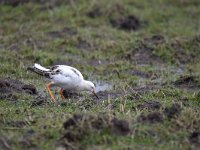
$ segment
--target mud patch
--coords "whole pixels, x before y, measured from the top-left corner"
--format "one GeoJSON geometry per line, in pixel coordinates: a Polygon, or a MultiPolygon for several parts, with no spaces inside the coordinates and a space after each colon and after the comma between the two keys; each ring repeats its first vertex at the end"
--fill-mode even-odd
{"type": "Polygon", "coordinates": [[[59,31],[53,31],[46,33],[47,35],[48,36],[52,38],[64,38],[68,36],[72,36],[77,34],[77,30],[76,30],[73,28],[66,27],[61,30],[59,31]]]}
{"type": "MultiPolygon", "coordinates": [[[[100,100],[102,100],[110,98],[114,99],[115,98],[120,97],[121,93],[116,93],[108,91],[100,91],[97,93],[97,97],[98,96],[100,100]]],[[[92,97],[97,98],[95,96],[92,97]]]]}
{"type": "Polygon", "coordinates": [[[12,93],[13,91],[16,92],[29,91],[30,94],[36,94],[37,92],[36,88],[32,85],[28,85],[21,82],[22,81],[15,80],[8,78],[4,78],[6,79],[0,79],[0,93],[12,93]]]}
{"type": "Polygon", "coordinates": [[[141,98],[141,96],[145,94],[159,89],[163,87],[162,86],[158,84],[152,83],[151,84],[147,84],[143,86],[138,86],[132,85],[131,91],[130,91],[131,93],[130,98],[134,100],[141,98]]]}
{"type": "Polygon", "coordinates": [[[162,105],[161,106],[160,102],[156,101],[146,101],[142,104],[140,104],[135,107],[140,110],[146,109],[151,110],[156,110],[160,109],[162,105]]]}
{"type": "Polygon", "coordinates": [[[180,115],[181,111],[182,110],[180,105],[176,103],[174,104],[171,105],[173,106],[167,107],[165,108],[164,111],[165,116],[170,119],[173,118],[175,118],[180,115]]]}
{"type": "Polygon", "coordinates": [[[93,45],[86,40],[83,39],[79,37],[77,40],[76,48],[82,50],[92,50],[93,45]]]}
{"type": "Polygon", "coordinates": [[[9,5],[14,7],[27,3],[31,2],[36,3],[38,3],[45,6],[42,7],[46,6],[44,7],[46,8],[52,8],[58,6],[65,5],[63,4],[67,4],[71,3],[69,1],[57,0],[48,0],[50,1],[46,0],[1,0],[0,3],[0,4],[9,5]]]}
{"type": "Polygon", "coordinates": [[[198,77],[194,76],[181,76],[179,79],[174,82],[174,85],[180,88],[186,89],[188,90],[192,90],[199,89],[200,87],[200,83],[198,79],[198,77]]]}
{"type": "Polygon", "coordinates": [[[112,26],[123,30],[129,30],[127,31],[134,30],[132,31],[138,30],[141,26],[141,21],[136,17],[132,15],[131,15],[124,17],[115,19],[111,19],[110,22],[112,26]]]}
{"type": "Polygon", "coordinates": [[[37,94],[37,92],[36,88],[32,85],[23,85],[22,88],[26,93],[33,94],[37,94]]]}
{"type": "Polygon", "coordinates": [[[146,115],[142,114],[136,119],[140,122],[145,123],[159,123],[163,122],[163,115],[159,112],[153,112],[146,115]]]}
{"type": "Polygon", "coordinates": [[[16,99],[18,98],[14,96],[14,93],[20,93],[22,92],[27,93],[33,95],[37,94],[37,90],[36,89],[33,85],[29,85],[25,84],[20,81],[11,79],[10,78],[6,78],[4,79],[0,79],[0,95],[1,99],[5,99],[3,98],[9,99],[9,98],[13,99],[17,98],[16,99]]]}
{"type": "Polygon", "coordinates": [[[9,5],[13,6],[17,6],[21,4],[23,4],[28,2],[31,0],[1,0],[0,3],[1,4],[9,5]]]}
{"type": "Polygon", "coordinates": [[[95,18],[99,17],[103,15],[103,13],[100,8],[100,7],[95,6],[94,8],[86,13],[87,16],[91,18],[95,18]]]}
{"type": "Polygon", "coordinates": [[[184,49],[184,45],[183,47],[184,44],[178,41],[174,41],[176,42],[172,42],[170,45],[170,48],[174,50],[174,55],[175,59],[179,62],[177,63],[184,64],[189,63],[193,61],[194,61],[195,57],[194,54],[190,53],[191,54],[187,54],[184,49]]]}
{"type": "Polygon", "coordinates": [[[64,90],[63,91],[63,96],[66,98],[76,98],[80,96],[78,93],[72,91],[64,90]]]}
{"type": "Polygon", "coordinates": [[[45,100],[35,100],[31,102],[30,107],[43,106],[49,103],[45,100]]]}
{"type": "Polygon", "coordinates": [[[93,99],[96,99],[94,98],[90,99],[85,99],[79,102],[81,103],[78,103],[78,108],[83,111],[85,110],[89,110],[97,105],[98,101],[93,99]]]}
{"type": "Polygon", "coordinates": [[[192,64],[199,61],[200,56],[200,52],[197,50],[199,49],[200,37],[199,35],[198,35],[188,39],[176,40],[171,42],[170,44],[167,44],[167,48],[174,52],[173,55],[176,63],[180,65],[181,64],[192,64]]]}
{"type": "Polygon", "coordinates": [[[62,136],[58,142],[59,142],[59,145],[61,145],[67,149],[68,148],[73,148],[70,146],[75,145],[78,149],[80,145],[79,146],[80,141],[86,140],[87,137],[96,134],[100,136],[101,135],[104,133],[105,134],[113,135],[124,136],[128,135],[130,132],[129,124],[126,120],[122,120],[112,117],[110,117],[106,115],[97,115],[99,116],[89,115],[75,114],[75,115],[67,120],[63,125],[65,130],[62,136]]]}
{"type": "Polygon", "coordinates": [[[50,102],[51,104],[51,100],[49,100],[49,97],[45,96],[44,96],[40,94],[39,96],[38,94],[38,96],[34,98],[35,99],[30,102],[30,107],[44,106],[49,104],[50,102]]]}
{"type": "Polygon", "coordinates": [[[160,57],[154,54],[154,51],[156,47],[166,42],[164,36],[160,35],[153,35],[153,36],[145,38],[142,40],[141,41],[137,41],[136,47],[134,48],[130,48],[131,50],[124,54],[123,58],[127,59],[136,64],[153,64],[157,63],[158,64],[162,64],[163,62],[160,57]]]}
{"type": "Polygon", "coordinates": [[[124,58],[129,60],[135,63],[136,64],[149,64],[158,63],[162,63],[161,59],[157,56],[153,54],[153,50],[155,50],[151,47],[147,47],[146,45],[140,45],[140,46],[130,51],[126,54],[125,54],[124,58]]]}
{"type": "Polygon", "coordinates": [[[153,73],[149,73],[138,70],[135,69],[131,71],[130,74],[133,75],[138,76],[144,78],[149,78],[153,76],[153,73]]]}
{"type": "Polygon", "coordinates": [[[161,35],[153,35],[153,36],[145,38],[144,39],[144,43],[150,45],[154,46],[159,45],[165,43],[165,37],[161,35]]]}
{"type": "Polygon", "coordinates": [[[189,136],[189,139],[190,143],[197,145],[199,145],[200,147],[200,131],[196,131],[192,132],[189,136]]]}
{"type": "Polygon", "coordinates": [[[21,128],[25,127],[28,123],[25,121],[11,121],[4,123],[8,126],[14,127],[21,128]]]}

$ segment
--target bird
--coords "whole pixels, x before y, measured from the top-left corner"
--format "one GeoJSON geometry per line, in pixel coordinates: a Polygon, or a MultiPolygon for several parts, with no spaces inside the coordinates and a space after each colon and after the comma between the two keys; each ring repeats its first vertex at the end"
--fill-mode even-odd
{"type": "Polygon", "coordinates": [[[80,71],[73,67],[65,65],[55,65],[48,68],[46,68],[42,66],[39,64],[36,63],[32,66],[27,68],[27,69],[40,75],[49,79],[50,79],[50,83],[46,84],[47,89],[53,102],[56,102],[56,100],[51,90],[51,87],[54,86],[60,87],[60,92],[59,92],[62,99],[63,101],[65,98],[63,94],[63,90],[78,91],[76,92],[85,91],[89,91],[91,92],[99,99],[95,91],[95,86],[93,82],[84,79],[84,78],[80,71]]]}

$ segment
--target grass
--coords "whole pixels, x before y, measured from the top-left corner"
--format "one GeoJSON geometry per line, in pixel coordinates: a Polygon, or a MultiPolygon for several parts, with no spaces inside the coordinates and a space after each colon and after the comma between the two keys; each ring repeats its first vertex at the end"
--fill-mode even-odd
{"type": "MultiPolygon", "coordinates": [[[[100,130],[96,131],[90,130],[79,141],[72,141],[68,140],[68,144],[75,149],[197,149],[199,141],[191,140],[192,133],[199,132],[200,113],[199,108],[200,104],[199,93],[200,55],[200,37],[199,33],[200,17],[199,1],[195,0],[156,0],[148,1],[126,0],[122,1],[118,0],[102,1],[77,0],[68,2],[30,2],[14,6],[0,4],[0,69],[0,75],[1,79],[9,77],[27,84],[34,84],[38,91],[38,95],[31,95],[24,92],[13,92],[11,97],[0,96],[0,145],[0,149],[30,149],[35,148],[48,149],[55,149],[61,146],[62,138],[68,131],[63,128],[63,123],[77,113],[97,117],[102,114],[124,120],[129,123],[130,132],[126,135],[117,135],[109,130],[100,130]],[[48,66],[58,64],[64,64],[74,66],[82,72],[85,78],[96,82],[107,83],[113,86],[111,90],[99,92],[100,101],[95,100],[90,94],[83,93],[80,97],[66,99],[65,103],[57,96],[58,102],[54,104],[50,102],[50,97],[44,88],[45,80],[38,76],[27,71],[26,67],[30,66],[35,62],[48,66]],[[110,20],[122,18],[131,15],[137,17],[141,23],[139,29],[134,31],[125,30],[112,26],[110,20]],[[154,123],[137,121],[139,116],[153,113],[158,112],[163,116],[163,121],[154,123]],[[181,113],[169,119],[164,113],[166,108],[170,107],[175,103],[181,106],[181,113]],[[158,101],[162,106],[158,109],[139,109],[139,105],[150,101],[158,101]],[[41,105],[32,107],[33,101],[45,101],[41,105]],[[175,83],[185,76],[190,76],[189,81],[183,79],[180,85],[175,83]],[[88,16],[89,12],[97,16],[93,17],[88,16]],[[153,39],[156,35],[159,39],[153,39]]],[[[59,96],[57,88],[55,94],[59,96]]]]}

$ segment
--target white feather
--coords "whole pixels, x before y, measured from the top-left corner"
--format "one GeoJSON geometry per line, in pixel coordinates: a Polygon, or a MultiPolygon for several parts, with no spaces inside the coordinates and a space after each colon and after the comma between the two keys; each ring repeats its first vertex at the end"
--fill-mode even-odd
{"type": "Polygon", "coordinates": [[[51,69],[48,69],[44,67],[43,67],[39,64],[35,63],[34,66],[36,68],[43,71],[49,71],[51,69]]]}

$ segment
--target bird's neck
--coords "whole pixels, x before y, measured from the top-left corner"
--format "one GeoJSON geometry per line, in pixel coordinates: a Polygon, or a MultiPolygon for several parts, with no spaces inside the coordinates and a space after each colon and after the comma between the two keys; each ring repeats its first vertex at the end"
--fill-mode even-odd
{"type": "Polygon", "coordinates": [[[78,87],[78,90],[81,91],[87,91],[89,89],[88,85],[88,81],[86,80],[82,80],[78,87]]]}

